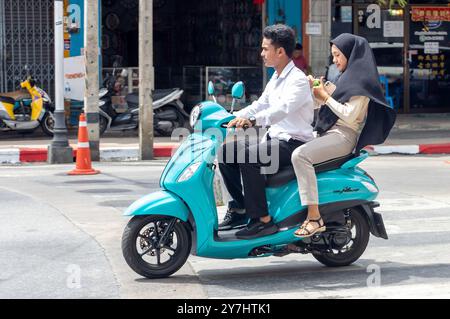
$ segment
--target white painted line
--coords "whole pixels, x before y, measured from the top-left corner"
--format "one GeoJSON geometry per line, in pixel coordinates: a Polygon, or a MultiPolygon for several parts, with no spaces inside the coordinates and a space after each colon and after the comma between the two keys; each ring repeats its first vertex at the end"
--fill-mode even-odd
{"type": "Polygon", "coordinates": [[[393,153],[408,154],[418,154],[419,152],[419,145],[393,145],[391,146],[373,146],[373,149],[376,153],[381,154],[389,154],[393,153]]]}

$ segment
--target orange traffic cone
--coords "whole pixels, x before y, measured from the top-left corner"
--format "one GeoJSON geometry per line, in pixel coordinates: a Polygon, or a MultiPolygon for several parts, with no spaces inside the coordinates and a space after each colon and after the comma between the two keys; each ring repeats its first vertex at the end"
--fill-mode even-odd
{"type": "Polygon", "coordinates": [[[88,135],[86,118],[83,112],[82,114],[81,112],[79,122],[78,143],[76,155],[76,168],[68,173],[70,175],[92,175],[100,173],[100,171],[92,169],[90,152],[88,135]]]}

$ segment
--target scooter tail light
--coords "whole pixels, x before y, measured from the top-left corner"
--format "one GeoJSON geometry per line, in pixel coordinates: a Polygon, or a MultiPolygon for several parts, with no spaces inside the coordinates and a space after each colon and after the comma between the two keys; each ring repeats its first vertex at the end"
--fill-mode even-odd
{"type": "Polygon", "coordinates": [[[374,183],[375,182],[374,178],[366,172],[364,172],[364,175],[371,179],[374,183]]]}
{"type": "Polygon", "coordinates": [[[377,193],[380,191],[377,188],[377,187],[370,183],[366,182],[363,181],[362,183],[366,188],[368,190],[373,193],[377,193]]]}

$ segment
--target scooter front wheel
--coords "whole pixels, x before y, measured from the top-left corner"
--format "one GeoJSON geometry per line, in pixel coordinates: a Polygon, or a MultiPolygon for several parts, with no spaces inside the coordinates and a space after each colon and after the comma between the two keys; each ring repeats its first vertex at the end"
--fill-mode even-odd
{"type": "Polygon", "coordinates": [[[122,253],[127,263],[134,271],[140,275],[151,279],[168,277],[180,269],[186,261],[189,255],[191,248],[191,235],[187,224],[176,218],[170,216],[156,215],[149,216],[135,216],[130,220],[125,229],[122,238],[122,253]]]}

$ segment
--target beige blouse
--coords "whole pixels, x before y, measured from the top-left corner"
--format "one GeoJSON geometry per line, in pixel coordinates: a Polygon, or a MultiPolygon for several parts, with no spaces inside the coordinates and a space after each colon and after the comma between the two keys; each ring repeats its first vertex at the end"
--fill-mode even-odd
{"type": "MultiPolygon", "coordinates": [[[[343,104],[340,103],[330,96],[325,103],[339,118],[336,124],[350,128],[358,133],[360,131],[365,121],[367,115],[368,107],[370,100],[367,96],[352,96],[349,101],[343,104]]],[[[319,106],[316,100],[316,106],[319,106]]]]}

